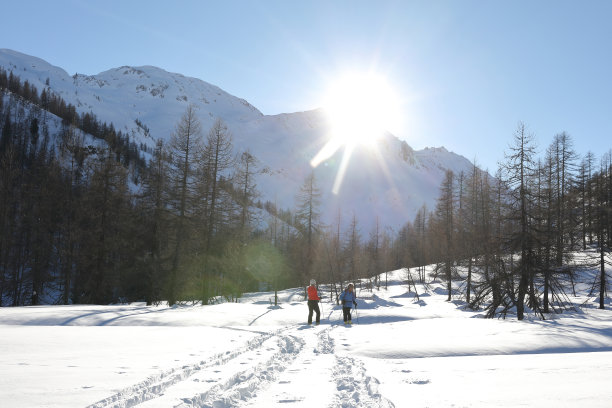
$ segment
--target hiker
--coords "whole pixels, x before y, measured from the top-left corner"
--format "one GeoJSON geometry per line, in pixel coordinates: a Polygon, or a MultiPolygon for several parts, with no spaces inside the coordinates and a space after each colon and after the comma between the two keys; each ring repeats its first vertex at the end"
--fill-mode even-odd
{"type": "Polygon", "coordinates": [[[346,289],[342,292],[340,296],[340,300],[342,301],[342,305],[344,324],[352,324],[352,317],[351,312],[353,307],[357,307],[356,299],[356,295],[355,293],[353,284],[350,282],[346,289]]]}
{"type": "Polygon", "coordinates": [[[317,291],[316,285],[316,281],[314,279],[310,279],[310,286],[307,287],[309,315],[308,313],[308,324],[311,325],[312,323],[313,311],[316,312],[316,325],[320,325],[320,313],[319,304],[320,298],[317,291]]]}

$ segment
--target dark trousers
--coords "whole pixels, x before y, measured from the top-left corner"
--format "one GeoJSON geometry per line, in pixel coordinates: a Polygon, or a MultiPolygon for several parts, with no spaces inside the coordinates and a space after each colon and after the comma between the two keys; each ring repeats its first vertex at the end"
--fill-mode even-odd
{"type": "Polygon", "coordinates": [[[318,302],[317,300],[308,300],[309,315],[308,316],[308,324],[312,324],[313,311],[316,312],[316,323],[320,323],[320,311],[319,307],[318,302]]]}
{"type": "Polygon", "coordinates": [[[344,322],[346,322],[352,320],[352,316],[351,313],[352,309],[349,307],[343,307],[343,314],[344,322]]]}

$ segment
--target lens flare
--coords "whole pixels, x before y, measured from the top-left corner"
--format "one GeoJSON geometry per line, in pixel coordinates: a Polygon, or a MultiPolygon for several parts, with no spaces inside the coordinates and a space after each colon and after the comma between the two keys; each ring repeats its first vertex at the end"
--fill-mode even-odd
{"type": "Polygon", "coordinates": [[[331,84],[323,102],[323,108],[328,118],[330,125],[330,131],[329,140],[310,162],[311,166],[316,167],[334,154],[341,148],[345,149],[341,164],[334,183],[333,192],[338,193],[352,153],[357,148],[366,148],[376,150],[376,144],[379,138],[387,131],[392,131],[399,128],[401,116],[399,99],[384,77],[375,73],[350,73],[342,76],[331,84]]]}

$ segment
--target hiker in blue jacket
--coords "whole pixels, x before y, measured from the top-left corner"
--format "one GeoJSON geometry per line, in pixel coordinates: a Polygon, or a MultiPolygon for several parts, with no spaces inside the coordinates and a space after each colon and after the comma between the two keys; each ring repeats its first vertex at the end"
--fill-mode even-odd
{"type": "Polygon", "coordinates": [[[354,286],[351,282],[341,294],[340,299],[342,303],[343,312],[344,324],[352,324],[352,319],[351,312],[353,307],[357,307],[356,299],[356,295],[354,290],[354,286]]]}

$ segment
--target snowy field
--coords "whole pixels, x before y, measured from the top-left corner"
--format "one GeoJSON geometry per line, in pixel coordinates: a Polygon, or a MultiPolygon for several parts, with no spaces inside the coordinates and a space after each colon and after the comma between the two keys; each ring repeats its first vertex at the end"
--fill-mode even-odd
{"type": "Polygon", "coordinates": [[[463,310],[461,302],[448,302],[441,285],[432,285],[416,300],[402,283],[403,273],[392,273],[388,290],[358,291],[359,307],[351,327],[344,327],[340,308],[325,301],[322,305],[323,317],[321,326],[306,327],[307,309],[300,289],[281,292],[281,305],[273,307],[270,293],[250,294],[237,303],[204,306],[148,307],[142,304],[111,306],[44,306],[0,309],[0,407],[6,407],[303,407],[590,407],[612,407],[612,305],[606,304],[607,310],[598,310],[592,301],[579,311],[554,316],[549,320],[483,319],[478,313],[463,310]]]}

